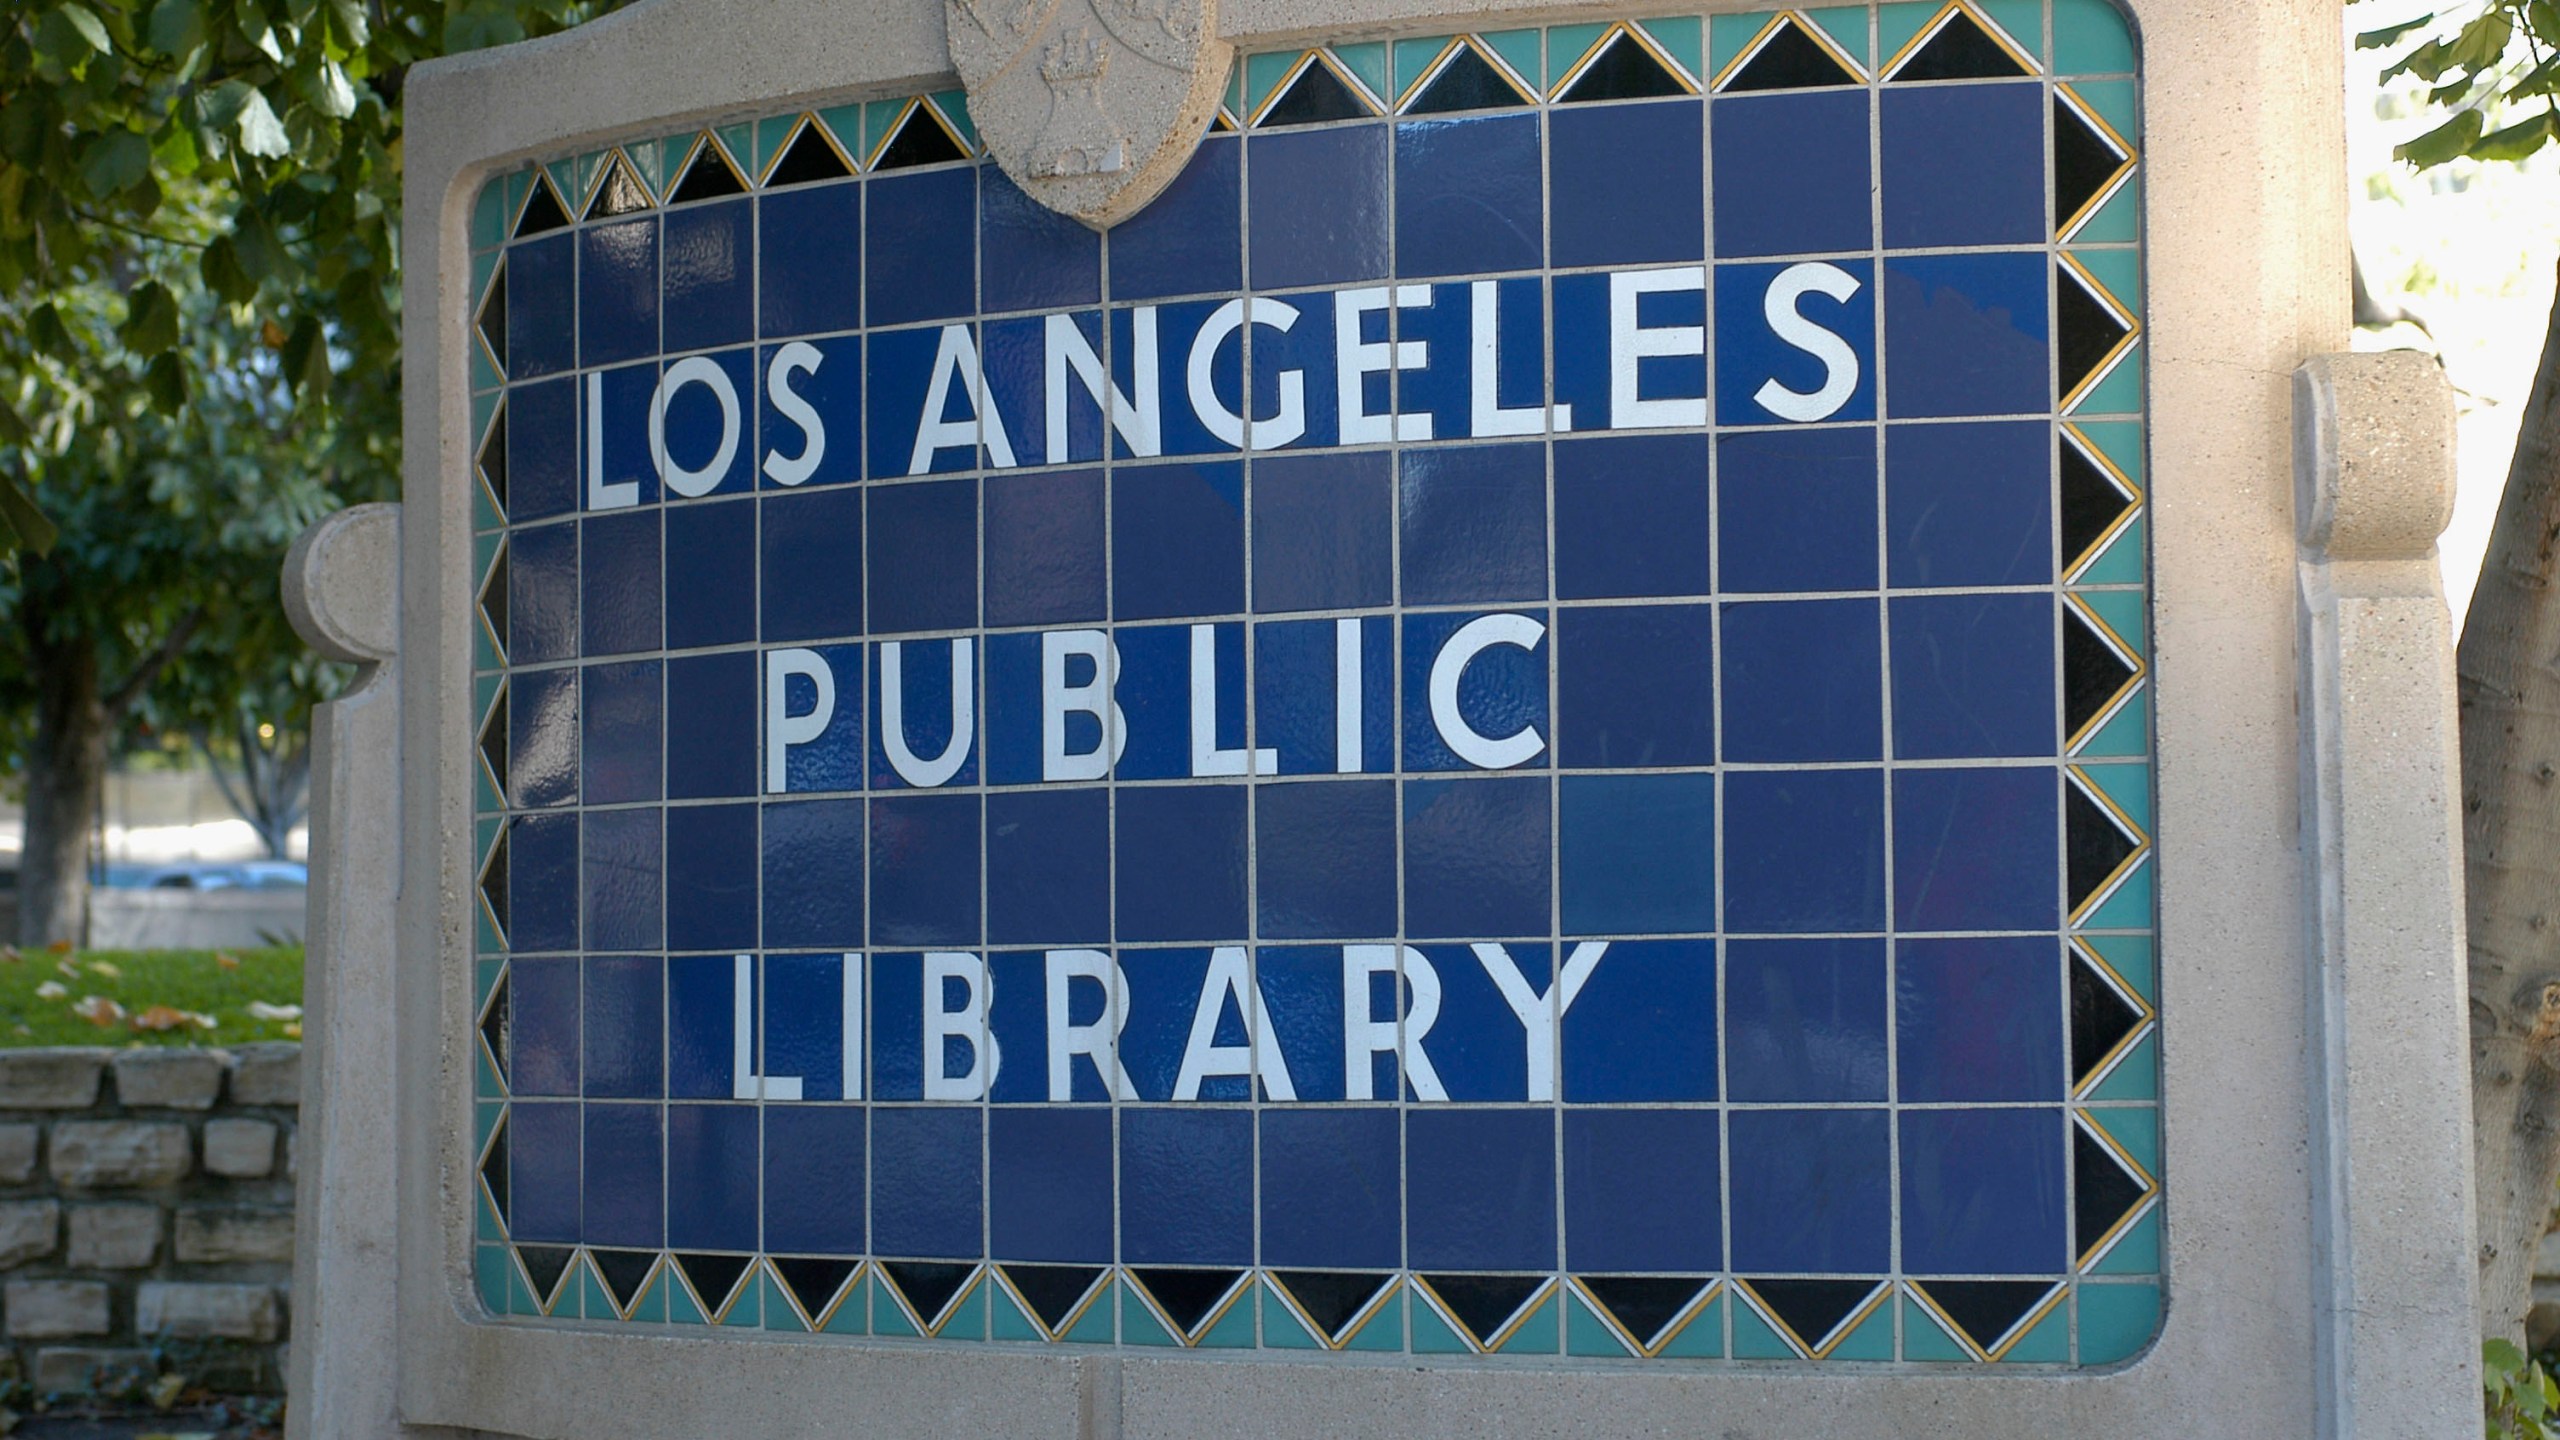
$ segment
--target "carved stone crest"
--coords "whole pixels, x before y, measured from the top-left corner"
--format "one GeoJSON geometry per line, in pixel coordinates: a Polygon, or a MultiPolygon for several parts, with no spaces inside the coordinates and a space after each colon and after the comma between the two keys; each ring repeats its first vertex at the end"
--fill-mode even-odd
{"type": "Polygon", "coordinates": [[[1232,49],[1216,38],[1214,0],[945,0],[950,56],[969,94],[970,113],[997,164],[1033,198],[1098,230],[1136,213],[1181,171],[1206,128],[1228,76],[1232,49]]]}

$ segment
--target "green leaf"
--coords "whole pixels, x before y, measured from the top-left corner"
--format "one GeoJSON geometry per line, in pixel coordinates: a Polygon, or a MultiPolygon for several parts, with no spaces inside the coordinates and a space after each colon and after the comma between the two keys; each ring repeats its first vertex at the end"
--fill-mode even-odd
{"type": "Polygon", "coordinates": [[[128,349],[143,357],[161,356],[175,345],[179,336],[179,307],[172,293],[158,281],[147,281],[134,290],[128,298],[127,318],[119,333],[128,349]]]}
{"type": "Polygon", "coordinates": [[[240,110],[237,123],[243,149],[249,154],[263,158],[283,158],[290,154],[291,145],[284,127],[262,92],[251,86],[240,110]]]}
{"type": "Polygon", "coordinates": [[[244,273],[253,285],[286,272],[290,266],[290,258],[264,215],[244,208],[235,217],[232,237],[237,257],[244,273]]]}
{"type": "Polygon", "coordinates": [[[340,37],[351,50],[363,47],[368,43],[370,29],[369,20],[363,0],[330,0],[329,13],[340,37]]]}
{"type": "Polygon", "coordinates": [[[92,194],[103,200],[131,187],[148,175],[151,157],[150,145],[145,138],[128,130],[109,130],[91,139],[85,147],[81,162],[82,177],[92,194]]]}
{"type": "Polygon", "coordinates": [[[40,555],[50,551],[58,537],[58,530],[36,504],[32,495],[15,476],[0,471],[0,546],[33,551],[40,555]]]}
{"type": "Polygon", "coordinates": [[[316,317],[306,316],[297,322],[285,341],[279,356],[285,377],[298,393],[310,397],[324,396],[331,373],[325,335],[316,317]]]}
{"type": "Polygon", "coordinates": [[[2521,161],[2542,148],[2554,135],[2553,117],[2548,112],[2489,133],[2479,139],[2468,152],[2474,159],[2495,161],[2521,161]]]}
{"type": "Polygon", "coordinates": [[[2526,1356],[2520,1347],[2510,1340],[2503,1338],[2494,1338],[2484,1342],[2482,1352],[2484,1368],[2502,1376],[2511,1376],[2522,1370],[2526,1362],[2526,1356]]]}
{"type": "Polygon", "coordinates": [[[202,8],[197,0],[159,0],[150,13],[146,28],[146,39],[153,49],[172,56],[187,56],[202,46],[206,38],[202,8]]]}
{"type": "Polygon", "coordinates": [[[2436,16],[2431,12],[2402,23],[2360,33],[2355,37],[2354,44],[2356,49],[2376,49],[2392,44],[2433,21],[2436,16]]]}
{"type": "Polygon", "coordinates": [[[2453,62],[2473,71],[2487,70],[2499,62],[2513,34],[2513,20],[2505,10],[2492,8],[2471,21],[2458,35],[2449,52],[2453,62]]]}
{"type": "Polygon", "coordinates": [[[220,236],[209,242],[200,259],[199,269],[205,284],[218,297],[236,304],[246,304],[255,298],[259,286],[243,265],[237,246],[232,236],[220,236]]]}
{"type": "Polygon", "coordinates": [[[95,13],[82,4],[66,3],[56,12],[71,29],[98,54],[112,54],[112,43],[107,31],[95,13]]]}
{"type": "Polygon", "coordinates": [[[55,303],[47,302],[29,312],[27,323],[28,340],[36,348],[68,362],[77,362],[79,358],[76,345],[55,303]]]}
{"type": "Polygon", "coordinates": [[[343,68],[335,60],[324,60],[319,66],[312,85],[313,100],[323,113],[335,119],[345,119],[354,113],[356,103],[353,88],[343,68]]]}
{"type": "Polygon", "coordinates": [[[144,377],[145,388],[157,410],[162,414],[174,417],[184,413],[188,396],[185,369],[176,353],[163,353],[153,360],[144,377]]]}
{"type": "Polygon", "coordinates": [[[2421,136],[2395,147],[2394,156],[2420,170],[2444,163],[2460,156],[2480,137],[2484,123],[2479,110],[2465,110],[2421,136]]]}

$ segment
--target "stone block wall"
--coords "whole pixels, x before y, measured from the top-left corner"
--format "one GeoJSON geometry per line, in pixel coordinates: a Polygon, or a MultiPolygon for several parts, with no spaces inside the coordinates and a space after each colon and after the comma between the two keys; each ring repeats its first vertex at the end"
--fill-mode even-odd
{"type": "Polygon", "coordinates": [[[294,1242],[294,1150],[301,1049],[293,1044],[254,1044],[233,1050],[76,1048],[0,1051],[0,1379],[20,1397],[132,1391],[168,1373],[220,1388],[280,1393],[294,1242]]]}

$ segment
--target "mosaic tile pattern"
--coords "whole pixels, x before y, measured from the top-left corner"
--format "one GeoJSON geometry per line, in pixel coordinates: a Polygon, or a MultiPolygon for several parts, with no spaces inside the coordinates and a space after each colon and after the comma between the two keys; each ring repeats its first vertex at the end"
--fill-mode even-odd
{"type": "Polygon", "coordinates": [[[1979,0],[1561,26],[1242,56],[1210,137],[1164,197],[1104,238],[1038,209],[985,162],[959,93],[890,99],[639,141],[493,179],[476,209],[472,349],[477,590],[479,1292],[492,1315],[975,1341],[1741,1361],[2113,1364],[2146,1345],[2162,1306],[2143,445],[2138,82],[2126,24],[2103,0],[1979,0]]]}

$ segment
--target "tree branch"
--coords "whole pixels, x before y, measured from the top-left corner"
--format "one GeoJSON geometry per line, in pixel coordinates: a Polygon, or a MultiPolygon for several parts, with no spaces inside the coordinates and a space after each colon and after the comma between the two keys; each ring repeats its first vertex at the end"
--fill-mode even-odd
{"type": "Polygon", "coordinates": [[[103,709],[110,726],[120,721],[124,714],[147,690],[163,669],[181,653],[205,618],[202,607],[187,612],[123,682],[109,690],[104,698],[103,709]]]}

